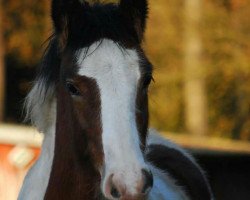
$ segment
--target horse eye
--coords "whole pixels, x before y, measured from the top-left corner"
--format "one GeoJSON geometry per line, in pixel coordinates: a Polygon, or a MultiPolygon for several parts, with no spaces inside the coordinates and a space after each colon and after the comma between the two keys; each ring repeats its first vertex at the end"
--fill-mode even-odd
{"type": "Polygon", "coordinates": [[[74,96],[80,96],[81,95],[79,89],[72,84],[74,83],[68,82],[66,84],[66,88],[71,95],[74,96]]]}

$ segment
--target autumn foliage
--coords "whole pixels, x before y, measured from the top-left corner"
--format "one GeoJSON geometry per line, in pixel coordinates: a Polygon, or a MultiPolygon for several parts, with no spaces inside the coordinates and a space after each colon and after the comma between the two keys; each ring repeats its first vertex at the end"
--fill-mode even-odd
{"type": "MultiPolygon", "coordinates": [[[[250,0],[204,0],[202,7],[202,17],[200,25],[200,37],[202,41],[202,64],[205,70],[204,77],[206,84],[206,90],[208,105],[208,113],[209,134],[223,137],[227,137],[239,139],[250,139],[250,21],[250,0]]],[[[155,81],[150,89],[150,104],[151,122],[152,126],[164,131],[181,132],[186,132],[184,120],[185,107],[183,99],[184,76],[183,72],[184,46],[184,29],[185,25],[184,4],[184,0],[150,0],[150,12],[144,46],[148,55],[154,66],[154,75],[155,81]]],[[[49,1],[29,0],[15,1],[17,0],[3,0],[4,16],[4,34],[6,50],[6,58],[15,60],[19,63],[18,67],[27,66],[35,67],[43,51],[42,44],[51,35],[51,27],[49,17],[49,1]]]]}

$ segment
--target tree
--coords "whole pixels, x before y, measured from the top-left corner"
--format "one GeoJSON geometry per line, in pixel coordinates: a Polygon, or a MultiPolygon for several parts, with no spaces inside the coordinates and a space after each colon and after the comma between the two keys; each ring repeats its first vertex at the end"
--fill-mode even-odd
{"type": "Polygon", "coordinates": [[[4,9],[4,18],[3,25],[5,29],[4,31],[5,51],[6,57],[11,59],[18,63],[19,67],[32,67],[37,64],[40,58],[43,51],[42,45],[45,40],[51,35],[50,19],[49,14],[50,1],[41,1],[25,0],[21,1],[11,0],[2,0],[2,5],[4,9]]]}
{"type": "Polygon", "coordinates": [[[2,0],[0,0],[0,122],[3,121],[4,115],[4,105],[5,83],[5,75],[4,58],[4,52],[3,35],[3,31],[2,20],[3,22],[2,13],[2,0]]]}
{"type": "Polygon", "coordinates": [[[207,113],[205,85],[205,81],[204,70],[202,66],[201,58],[202,52],[202,44],[200,36],[199,29],[201,17],[201,8],[202,10],[201,0],[185,0],[185,25],[184,48],[184,52],[185,56],[184,61],[184,80],[185,84],[184,89],[185,95],[185,117],[186,127],[190,133],[194,134],[198,136],[205,135],[207,134],[207,113]]]}

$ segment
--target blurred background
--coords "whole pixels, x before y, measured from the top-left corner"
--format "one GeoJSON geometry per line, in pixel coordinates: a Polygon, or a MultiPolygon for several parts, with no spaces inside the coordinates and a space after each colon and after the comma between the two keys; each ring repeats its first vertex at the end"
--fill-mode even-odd
{"type": "MultiPolygon", "coordinates": [[[[250,20],[250,0],[149,0],[150,12],[146,34],[144,48],[154,67],[154,77],[155,81],[150,87],[150,104],[151,126],[159,130],[162,134],[189,149],[195,152],[212,152],[216,154],[229,154],[246,155],[250,153],[250,20]]],[[[42,135],[37,134],[35,130],[23,124],[23,113],[22,104],[27,93],[30,89],[41,57],[46,47],[46,41],[52,33],[50,17],[50,1],[28,0],[0,0],[0,157],[0,200],[10,200],[15,199],[24,175],[29,167],[39,154],[39,147],[42,139],[42,135]]],[[[245,184],[244,187],[250,191],[250,185],[245,184]]],[[[245,163],[237,162],[238,166],[245,163]]]]}

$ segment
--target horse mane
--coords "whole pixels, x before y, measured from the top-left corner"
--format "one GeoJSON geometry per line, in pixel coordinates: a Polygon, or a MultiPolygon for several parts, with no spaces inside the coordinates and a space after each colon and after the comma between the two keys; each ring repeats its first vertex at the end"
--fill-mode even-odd
{"type": "Polygon", "coordinates": [[[59,77],[60,59],[59,55],[58,42],[56,37],[52,36],[49,40],[49,43],[42,58],[41,64],[38,69],[37,75],[32,87],[32,88],[26,98],[24,104],[24,108],[26,113],[25,116],[25,121],[31,121],[32,125],[36,126],[40,132],[45,132],[46,128],[50,125],[51,120],[51,110],[55,97],[55,88],[59,77]]]}
{"type": "Polygon", "coordinates": [[[199,165],[195,159],[187,151],[175,144],[165,139],[163,140],[152,128],[149,132],[149,137],[147,143],[147,148],[146,157],[147,161],[156,167],[164,172],[168,172],[175,180],[177,185],[183,189],[189,197],[193,200],[198,200],[202,199],[205,200],[209,200],[214,199],[212,191],[210,186],[205,172],[199,165]]]}

